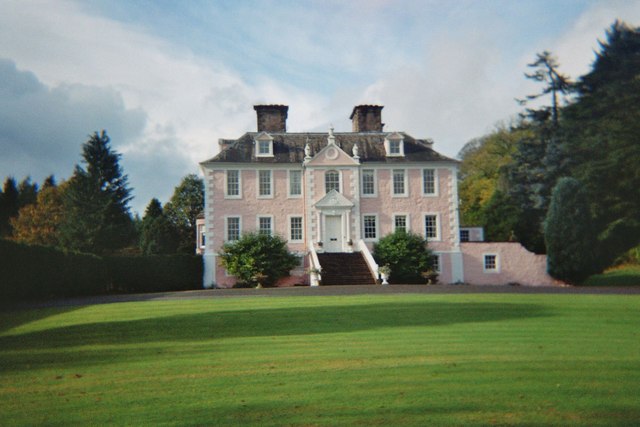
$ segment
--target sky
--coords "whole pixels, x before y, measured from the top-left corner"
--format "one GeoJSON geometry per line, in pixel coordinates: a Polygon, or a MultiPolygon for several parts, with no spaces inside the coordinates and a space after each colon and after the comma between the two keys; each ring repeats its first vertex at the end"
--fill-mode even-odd
{"type": "Polygon", "coordinates": [[[589,71],[599,40],[605,40],[605,31],[617,18],[635,26],[640,25],[640,0],[610,1],[582,0],[278,0],[232,1],[166,0],[0,0],[0,178],[12,176],[21,181],[26,176],[39,183],[52,173],[58,181],[69,178],[77,164],[82,165],[81,147],[95,131],[107,130],[133,191],[132,212],[141,214],[154,196],[165,204],[185,174],[200,173],[199,163],[218,153],[218,138],[235,138],[256,129],[255,104],[288,104],[287,131],[351,131],[349,116],[355,104],[381,104],[385,131],[404,131],[417,138],[433,138],[435,150],[454,158],[466,142],[491,132],[500,123],[508,123],[522,108],[514,100],[538,91],[536,85],[523,76],[536,54],[548,49],[557,57],[562,72],[575,79],[589,71]]]}

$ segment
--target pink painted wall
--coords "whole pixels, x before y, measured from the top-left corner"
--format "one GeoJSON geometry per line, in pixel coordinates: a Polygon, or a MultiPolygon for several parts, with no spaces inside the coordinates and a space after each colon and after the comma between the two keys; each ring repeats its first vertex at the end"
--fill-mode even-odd
{"type": "MultiPolygon", "coordinates": [[[[286,239],[289,239],[289,215],[295,215],[304,216],[304,197],[288,198],[288,172],[284,169],[272,169],[273,193],[273,198],[257,198],[257,170],[252,170],[241,170],[242,199],[225,199],[225,170],[215,170],[209,173],[211,184],[209,203],[210,210],[209,218],[213,218],[212,225],[208,231],[208,241],[207,245],[212,253],[217,253],[224,243],[225,233],[225,216],[240,216],[241,220],[242,233],[257,231],[257,216],[274,216],[272,225],[275,233],[286,239]]],[[[216,281],[218,286],[229,287],[235,283],[235,278],[226,276],[225,271],[218,259],[216,269],[216,281]]],[[[304,242],[292,242],[287,245],[291,252],[304,252],[306,246],[304,242]]],[[[291,279],[298,283],[305,278],[298,278],[291,279]]],[[[303,230],[306,229],[303,218],[303,230]]]]}
{"type": "Polygon", "coordinates": [[[460,244],[463,255],[464,277],[466,283],[477,285],[502,285],[513,283],[529,286],[546,286],[561,285],[562,283],[549,276],[546,271],[546,255],[537,255],[526,250],[520,243],[512,242],[471,242],[460,244]],[[498,254],[499,271],[495,272],[483,272],[485,254],[498,254]]]}
{"type": "Polygon", "coordinates": [[[377,170],[378,189],[377,198],[364,197],[360,199],[361,214],[378,213],[380,238],[393,231],[393,214],[409,214],[410,228],[413,232],[424,236],[424,214],[435,213],[439,214],[440,239],[429,243],[431,250],[450,250],[452,246],[451,241],[453,237],[451,231],[450,201],[452,195],[448,185],[451,178],[451,170],[446,168],[438,168],[438,196],[423,196],[422,191],[422,168],[407,169],[408,192],[406,197],[392,195],[392,182],[391,178],[392,168],[377,170]]]}

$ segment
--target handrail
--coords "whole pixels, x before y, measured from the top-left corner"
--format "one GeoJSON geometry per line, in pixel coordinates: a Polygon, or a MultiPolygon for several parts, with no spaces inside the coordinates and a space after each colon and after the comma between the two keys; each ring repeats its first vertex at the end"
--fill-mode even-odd
{"type": "Polygon", "coordinates": [[[358,242],[358,248],[362,253],[369,268],[371,273],[377,279],[381,278],[378,271],[379,267],[372,255],[369,249],[365,243],[361,238],[358,242]]]}
{"type": "Polygon", "coordinates": [[[321,281],[321,274],[322,268],[319,261],[313,240],[310,243],[309,251],[310,255],[310,270],[313,270],[310,274],[310,286],[319,286],[319,282],[321,281]],[[319,272],[316,273],[312,272],[315,270],[319,272]]]}

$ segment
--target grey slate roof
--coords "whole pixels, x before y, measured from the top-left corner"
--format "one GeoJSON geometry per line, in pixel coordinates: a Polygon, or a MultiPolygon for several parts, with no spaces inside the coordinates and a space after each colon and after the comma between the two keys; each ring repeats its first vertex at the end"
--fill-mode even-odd
{"type": "MultiPolygon", "coordinates": [[[[273,157],[256,157],[254,142],[259,132],[248,132],[236,140],[221,140],[222,150],[219,154],[203,163],[258,163],[262,164],[281,163],[302,163],[305,157],[304,150],[307,141],[311,148],[312,157],[327,146],[328,133],[268,133],[273,139],[273,157]]],[[[436,161],[458,162],[432,150],[430,140],[416,139],[404,133],[399,132],[404,138],[404,157],[387,157],[385,153],[384,142],[386,136],[395,132],[371,132],[357,133],[350,132],[346,133],[334,133],[336,144],[351,156],[353,144],[358,144],[360,161],[365,162],[396,163],[436,161]]]]}

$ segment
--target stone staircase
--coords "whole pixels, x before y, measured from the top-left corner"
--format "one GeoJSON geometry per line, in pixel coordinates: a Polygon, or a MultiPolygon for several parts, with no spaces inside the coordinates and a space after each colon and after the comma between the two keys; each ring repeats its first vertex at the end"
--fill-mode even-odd
{"type": "Polygon", "coordinates": [[[318,257],[322,270],[322,285],[375,285],[376,281],[369,269],[364,258],[361,253],[319,253],[318,257]]]}

